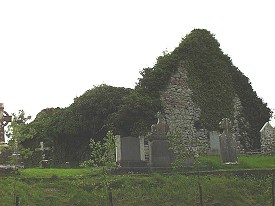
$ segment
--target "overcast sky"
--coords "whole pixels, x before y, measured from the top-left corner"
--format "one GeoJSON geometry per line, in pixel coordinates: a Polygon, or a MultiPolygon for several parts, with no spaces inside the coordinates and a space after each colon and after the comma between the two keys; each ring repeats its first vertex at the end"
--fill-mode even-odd
{"type": "Polygon", "coordinates": [[[171,0],[167,1],[155,0],[115,0],[97,0],[0,0],[0,58],[1,82],[0,102],[5,103],[5,110],[9,113],[17,113],[20,108],[34,118],[42,109],[50,107],[66,107],[70,105],[75,97],[82,95],[85,91],[103,83],[114,86],[129,87],[133,89],[140,76],[139,72],[146,67],[152,67],[164,50],[172,51],[179,43],[183,37],[195,28],[206,29],[213,33],[221,45],[222,50],[232,58],[234,64],[251,80],[253,88],[257,93],[271,109],[275,109],[275,95],[273,83],[275,79],[275,63],[274,58],[275,38],[275,31],[274,22],[275,16],[273,0],[239,0],[224,1],[218,0],[187,0],[171,0]]]}

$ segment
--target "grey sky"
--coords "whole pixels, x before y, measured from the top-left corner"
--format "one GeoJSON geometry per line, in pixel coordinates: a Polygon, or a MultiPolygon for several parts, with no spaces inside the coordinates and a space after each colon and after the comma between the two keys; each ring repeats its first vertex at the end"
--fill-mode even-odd
{"type": "Polygon", "coordinates": [[[234,64],[251,80],[253,88],[270,108],[275,109],[275,99],[273,83],[275,75],[274,69],[275,65],[274,59],[275,37],[274,21],[275,17],[272,0],[252,1],[244,0],[222,1],[218,0],[198,1],[171,0],[167,1],[155,0],[124,1],[120,0],[114,1],[109,0],[101,1],[83,0],[79,1],[65,0],[49,0],[45,1],[31,0],[20,0],[8,1],[0,0],[0,66],[2,77],[2,89],[0,97],[0,102],[4,102],[6,111],[17,113],[20,108],[34,117],[41,110],[48,107],[65,107],[70,105],[75,97],[82,95],[85,91],[103,83],[115,86],[129,87],[133,88],[139,77],[139,72],[143,67],[153,66],[158,56],[165,50],[171,51],[177,46],[183,37],[196,27],[206,29],[215,34],[224,52],[232,58],[234,64]]]}

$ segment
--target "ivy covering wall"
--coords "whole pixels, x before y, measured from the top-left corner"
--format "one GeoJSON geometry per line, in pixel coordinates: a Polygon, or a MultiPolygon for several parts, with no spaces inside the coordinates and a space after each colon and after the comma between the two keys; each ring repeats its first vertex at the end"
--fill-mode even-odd
{"type": "Polygon", "coordinates": [[[202,29],[194,29],[192,32],[184,37],[178,47],[170,53],[165,53],[157,59],[156,65],[152,68],[146,68],[141,71],[142,78],[140,78],[137,86],[142,92],[150,94],[152,98],[158,99],[160,92],[166,88],[172,74],[176,73],[180,64],[184,64],[188,72],[188,83],[193,93],[192,100],[198,105],[201,110],[200,125],[210,131],[219,129],[218,126],[222,118],[226,117],[233,118],[234,110],[233,100],[236,95],[240,98],[243,109],[243,113],[244,119],[248,122],[249,127],[244,128],[249,137],[249,142],[243,143],[247,149],[260,148],[260,136],[259,131],[264,123],[270,119],[271,115],[271,111],[263,101],[257,95],[253,89],[249,80],[238,68],[233,65],[231,59],[221,50],[220,45],[213,34],[206,30],[202,29]]]}

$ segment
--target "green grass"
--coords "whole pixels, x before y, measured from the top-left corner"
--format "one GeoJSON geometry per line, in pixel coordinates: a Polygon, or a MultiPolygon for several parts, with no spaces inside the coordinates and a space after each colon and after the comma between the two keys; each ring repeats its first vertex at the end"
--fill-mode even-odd
{"type": "Polygon", "coordinates": [[[21,177],[43,178],[59,177],[61,178],[83,176],[92,175],[96,175],[99,173],[99,169],[61,169],[51,168],[47,169],[37,168],[33,168],[29,169],[22,169],[19,171],[21,177]]]}
{"type": "MultiPolygon", "coordinates": [[[[271,183],[273,177],[269,175],[255,175],[237,176],[230,174],[224,176],[220,175],[192,176],[186,176],[182,174],[176,174],[166,175],[157,173],[153,173],[148,175],[116,175],[108,177],[111,184],[114,206],[152,206],[156,205],[169,206],[199,205],[198,181],[202,182],[203,200],[205,206],[242,206],[257,205],[255,206],[271,205],[272,198],[271,195],[272,188],[271,183]]],[[[18,175],[4,176],[0,176],[0,206],[9,206],[14,204],[14,198],[17,194],[20,199],[21,205],[34,206],[46,206],[50,205],[61,206],[74,206],[107,205],[107,193],[105,189],[103,178],[100,174],[98,169],[42,169],[35,168],[31,169],[22,169],[18,175]]],[[[221,164],[219,157],[212,156],[200,158],[204,169],[217,170],[248,169],[275,169],[274,162],[274,157],[252,156],[239,156],[239,165],[227,165],[221,164]]]]}
{"type": "MultiPolygon", "coordinates": [[[[72,180],[64,178],[60,179],[55,179],[51,178],[38,180],[17,177],[0,178],[0,205],[3,206],[13,205],[13,198],[15,193],[19,195],[21,204],[31,206],[39,205],[43,206],[52,205],[58,206],[67,205],[77,205],[81,206],[96,205],[107,205],[107,197],[102,178],[98,176],[94,177],[77,178],[72,180]]],[[[114,205],[119,206],[134,206],[157,205],[167,206],[173,205],[177,206],[188,205],[199,205],[198,180],[198,176],[186,176],[178,174],[170,175],[152,174],[147,176],[143,175],[123,175],[111,176],[111,183],[114,205]]],[[[213,176],[209,175],[200,177],[201,184],[203,189],[203,200],[206,205],[226,206],[267,205],[271,205],[271,176],[260,177],[250,176],[245,177],[227,176],[213,176]]]]}
{"type": "Polygon", "coordinates": [[[238,164],[223,164],[219,156],[211,156],[201,157],[199,161],[202,168],[203,169],[204,168],[207,170],[218,170],[223,169],[227,170],[238,169],[275,169],[275,157],[273,156],[269,156],[255,155],[251,156],[239,155],[238,160],[239,160],[238,164]]]}

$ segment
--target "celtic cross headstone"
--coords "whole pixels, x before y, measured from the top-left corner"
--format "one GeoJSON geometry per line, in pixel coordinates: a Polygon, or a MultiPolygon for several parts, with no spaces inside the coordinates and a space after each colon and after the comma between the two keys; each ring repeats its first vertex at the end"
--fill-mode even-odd
{"type": "Polygon", "coordinates": [[[42,153],[41,167],[44,168],[49,167],[49,160],[46,159],[46,155],[45,151],[50,150],[50,147],[44,147],[44,143],[42,140],[40,143],[40,147],[35,149],[35,151],[41,151],[42,153]]]}
{"type": "Polygon", "coordinates": [[[233,164],[238,162],[236,148],[236,143],[233,137],[231,132],[232,126],[231,122],[229,118],[223,118],[220,124],[221,129],[223,129],[223,133],[220,136],[220,152],[221,158],[223,163],[233,163],[233,164]]]}
{"type": "Polygon", "coordinates": [[[0,144],[3,143],[1,144],[5,143],[5,133],[4,128],[8,123],[12,121],[12,116],[11,116],[5,111],[4,110],[4,104],[2,103],[0,103],[0,144]]]}
{"type": "Polygon", "coordinates": [[[46,150],[50,150],[50,148],[48,147],[44,147],[44,143],[42,140],[40,143],[40,148],[36,148],[35,151],[42,151],[42,160],[45,160],[45,156],[46,158],[45,152],[46,150]]]}
{"type": "Polygon", "coordinates": [[[157,124],[153,124],[151,127],[151,134],[149,135],[149,139],[152,140],[167,140],[167,138],[166,136],[169,130],[169,127],[165,119],[164,115],[159,112],[157,114],[158,120],[157,124]]]}
{"type": "Polygon", "coordinates": [[[174,155],[172,151],[170,149],[170,144],[167,138],[167,134],[169,130],[169,127],[167,123],[164,115],[160,113],[157,114],[158,120],[157,124],[153,124],[151,127],[151,132],[148,136],[149,144],[149,162],[152,168],[153,167],[170,167],[174,159],[174,155]]]}

